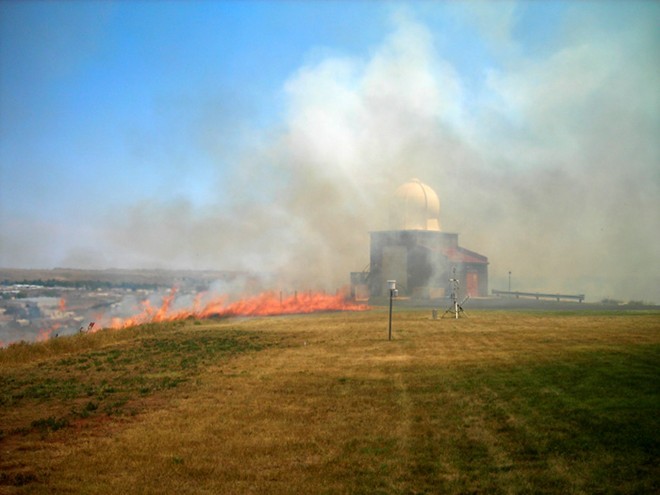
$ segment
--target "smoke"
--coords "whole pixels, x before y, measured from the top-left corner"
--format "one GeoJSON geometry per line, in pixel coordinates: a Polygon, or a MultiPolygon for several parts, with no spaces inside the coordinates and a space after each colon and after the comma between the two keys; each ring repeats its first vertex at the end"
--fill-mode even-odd
{"type": "MultiPolygon", "coordinates": [[[[482,73],[479,89],[465,83],[427,26],[404,12],[393,15],[393,31],[366,55],[316,57],[294,72],[283,85],[284,122],[268,129],[253,129],[250,145],[232,155],[233,170],[219,181],[217,205],[199,204],[183,197],[174,202],[146,201],[112,214],[105,234],[114,251],[134,265],[246,270],[267,274],[274,285],[329,290],[348,283],[348,272],[362,269],[369,262],[368,231],[388,228],[388,204],[397,185],[415,176],[435,189],[440,198],[443,230],[461,233],[460,244],[489,257],[491,288],[506,288],[508,271],[512,271],[513,289],[585,292],[591,301],[603,297],[660,301],[660,266],[656,252],[660,241],[660,192],[659,151],[657,35],[651,18],[620,27],[615,37],[596,14],[577,8],[563,28],[562,42],[545,55],[527,59],[510,34],[517,18],[512,13],[487,35],[497,37],[503,60],[482,73]]],[[[475,26],[483,25],[483,18],[475,15],[475,26]]]]}

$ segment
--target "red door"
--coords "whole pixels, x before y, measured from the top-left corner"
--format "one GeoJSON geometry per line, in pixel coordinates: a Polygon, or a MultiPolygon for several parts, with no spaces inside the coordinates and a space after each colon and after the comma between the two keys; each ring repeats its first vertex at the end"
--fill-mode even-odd
{"type": "Polygon", "coordinates": [[[466,274],[466,288],[467,294],[471,297],[475,297],[479,295],[478,273],[473,271],[468,271],[466,274]]]}

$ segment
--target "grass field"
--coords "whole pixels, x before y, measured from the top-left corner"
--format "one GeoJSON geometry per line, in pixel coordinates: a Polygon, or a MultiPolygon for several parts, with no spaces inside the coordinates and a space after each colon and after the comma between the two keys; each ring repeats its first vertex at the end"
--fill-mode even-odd
{"type": "Polygon", "coordinates": [[[208,321],[185,321],[55,339],[45,343],[13,345],[0,352],[0,494],[249,494],[600,493],[660,493],[660,316],[659,312],[579,313],[470,311],[469,318],[432,320],[429,311],[395,310],[392,341],[387,340],[387,310],[375,309],[369,312],[208,321]]]}

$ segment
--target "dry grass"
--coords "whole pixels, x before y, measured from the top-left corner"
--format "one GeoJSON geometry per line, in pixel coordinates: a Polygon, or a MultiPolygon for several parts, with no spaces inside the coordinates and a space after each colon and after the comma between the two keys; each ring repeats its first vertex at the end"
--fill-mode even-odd
{"type": "Polygon", "coordinates": [[[647,493],[659,490],[660,314],[654,313],[590,314],[471,312],[468,319],[431,321],[429,312],[395,311],[394,340],[387,341],[387,313],[376,310],[365,313],[349,313],[164,325],[5,350],[0,355],[0,378],[3,384],[0,493],[142,493],[146,494],[289,493],[413,494],[438,493],[647,493]],[[88,397],[66,383],[83,383],[92,394],[88,397]],[[51,389],[37,393],[32,385],[46,383],[51,389]],[[105,357],[99,371],[92,358],[105,357]],[[115,391],[100,389],[104,379],[115,391]],[[84,413],[90,400],[98,406],[84,413]],[[44,372],[57,379],[47,383],[44,372]]]}

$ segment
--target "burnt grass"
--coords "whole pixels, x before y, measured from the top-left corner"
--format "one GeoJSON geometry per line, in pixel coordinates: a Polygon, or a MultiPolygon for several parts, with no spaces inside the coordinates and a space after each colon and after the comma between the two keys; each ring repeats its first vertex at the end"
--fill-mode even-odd
{"type": "Polygon", "coordinates": [[[190,331],[179,322],[167,324],[149,324],[130,330],[137,336],[135,340],[123,341],[98,349],[50,359],[44,359],[18,366],[3,368],[0,373],[0,417],[6,418],[0,425],[0,445],[14,435],[38,435],[42,440],[50,433],[80,424],[82,420],[102,416],[131,416],[140,412],[145,402],[178,387],[182,384],[192,382],[200,369],[240,353],[258,351],[268,345],[255,333],[231,329],[220,331],[190,331]],[[26,414],[10,414],[19,411],[26,414]]]}

